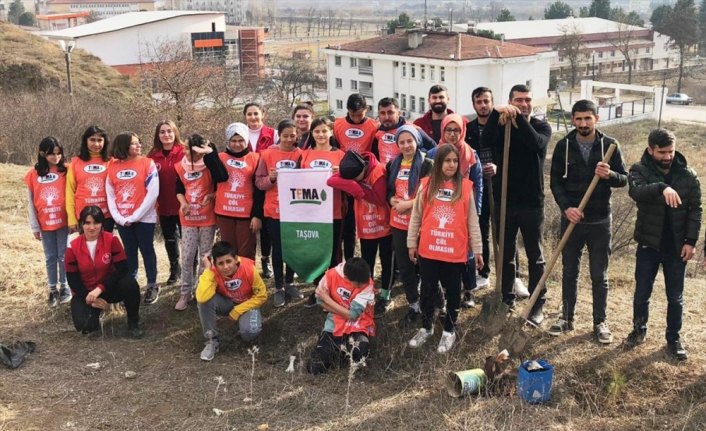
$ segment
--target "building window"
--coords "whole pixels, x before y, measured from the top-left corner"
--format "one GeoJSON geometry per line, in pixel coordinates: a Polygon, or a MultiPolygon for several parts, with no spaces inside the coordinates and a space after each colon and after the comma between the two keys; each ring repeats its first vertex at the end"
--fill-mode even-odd
{"type": "Polygon", "coordinates": [[[525,85],[529,88],[532,89],[532,80],[527,80],[525,85]]]}
{"type": "Polygon", "coordinates": [[[415,79],[416,77],[416,65],[413,63],[411,63],[410,66],[410,77],[411,79],[415,79]]]}
{"type": "Polygon", "coordinates": [[[433,82],[435,81],[435,66],[430,66],[430,81],[433,82]]]}
{"type": "Polygon", "coordinates": [[[402,110],[406,110],[407,108],[407,99],[405,94],[402,94],[401,97],[401,108],[402,110]]]}
{"type": "Polygon", "coordinates": [[[611,57],[615,57],[615,55],[616,51],[614,50],[612,50],[611,53],[611,57]]]}
{"type": "Polygon", "coordinates": [[[338,88],[342,88],[342,79],[340,78],[335,78],[335,87],[338,88]]]}
{"type": "Polygon", "coordinates": [[[425,98],[423,97],[419,97],[419,113],[425,113],[425,98]]]}
{"type": "Polygon", "coordinates": [[[598,58],[603,58],[603,53],[601,50],[598,54],[598,58]]]}
{"type": "Polygon", "coordinates": [[[353,90],[358,90],[358,82],[355,80],[351,80],[350,83],[350,89],[353,90]]]}
{"type": "Polygon", "coordinates": [[[648,53],[652,52],[651,51],[651,49],[652,48],[649,47],[645,48],[645,52],[648,53]]]}
{"type": "Polygon", "coordinates": [[[421,80],[425,80],[426,69],[425,65],[420,65],[420,78],[421,80]]]}
{"type": "Polygon", "coordinates": [[[352,68],[356,68],[357,66],[357,58],[350,57],[350,67],[352,68]]]}
{"type": "Polygon", "coordinates": [[[394,98],[398,100],[399,100],[399,93],[397,92],[394,93],[394,98]]]}
{"type": "Polygon", "coordinates": [[[445,67],[440,67],[440,73],[439,71],[440,78],[440,82],[445,82],[445,67]]]}
{"type": "Polygon", "coordinates": [[[406,78],[406,63],[404,62],[402,62],[401,76],[404,78],[405,76],[406,78]]]}
{"type": "Polygon", "coordinates": [[[399,67],[399,63],[398,61],[394,61],[393,63],[393,67],[399,67]]]}
{"type": "Polygon", "coordinates": [[[342,110],[343,108],[343,100],[337,99],[336,100],[336,109],[338,110],[342,110]]]}
{"type": "Polygon", "coordinates": [[[416,112],[416,100],[415,96],[410,96],[410,111],[414,112],[415,110],[416,112]]]}
{"type": "Polygon", "coordinates": [[[342,62],[341,56],[338,56],[338,55],[334,57],[335,65],[336,66],[341,66],[342,62]]]}

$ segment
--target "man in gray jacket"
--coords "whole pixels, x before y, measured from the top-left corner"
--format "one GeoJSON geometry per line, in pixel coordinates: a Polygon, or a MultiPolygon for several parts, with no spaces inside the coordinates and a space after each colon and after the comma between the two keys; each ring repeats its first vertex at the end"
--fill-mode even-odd
{"type": "Polygon", "coordinates": [[[687,360],[687,352],[681,342],[679,333],[682,325],[683,301],[683,292],[686,264],[694,255],[694,249],[699,233],[702,215],[700,183],[694,170],[687,166],[686,158],[675,150],[676,136],[666,129],[655,129],[648,136],[648,146],[639,162],[631,167],[629,175],[629,194],[636,202],[638,210],[634,236],[637,243],[635,276],[636,284],[633,305],[633,329],[625,341],[625,346],[631,348],[645,342],[649,312],[649,301],[657,271],[662,266],[668,303],[666,336],[668,352],[677,360],[687,360]]]}

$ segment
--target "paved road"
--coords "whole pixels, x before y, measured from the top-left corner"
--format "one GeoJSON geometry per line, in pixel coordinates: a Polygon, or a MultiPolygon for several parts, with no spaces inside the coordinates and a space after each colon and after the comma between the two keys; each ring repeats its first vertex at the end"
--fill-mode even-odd
{"type": "Polygon", "coordinates": [[[677,105],[667,104],[663,112],[663,119],[666,121],[686,121],[691,122],[706,123],[706,105],[677,105]]]}

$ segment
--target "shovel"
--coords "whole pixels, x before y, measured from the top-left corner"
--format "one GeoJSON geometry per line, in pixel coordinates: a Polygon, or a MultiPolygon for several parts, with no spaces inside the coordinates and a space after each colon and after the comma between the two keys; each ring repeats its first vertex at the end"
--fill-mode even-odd
{"type": "Polygon", "coordinates": [[[486,322],[483,326],[483,332],[487,335],[492,337],[502,331],[505,319],[510,308],[502,300],[502,275],[504,242],[507,199],[507,184],[509,157],[510,138],[512,123],[508,120],[505,125],[503,151],[503,162],[501,196],[499,223],[498,230],[494,232],[493,239],[497,231],[498,239],[495,245],[496,287],[495,292],[484,301],[481,312],[482,319],[486,322]]]}
{"type": "MultiPolygon", "coordinates": [[[[522,330],[525,323],[541,329],[528,320],[529,314],[544,290],[546,282],[576,225],[575,223],[569,223],[558,245],[554,251],[543,273],[528,302],[524,308],[520,316],[508,323],[508,327],[501,336],[500,341],[500,346],[508,346],[508,349],[512,355],[516,356],[523,351],[531,335],[522,330]]],[[[600,178],[595,174],[578,207],[579,211],[583,211],[596,187],[600,178]]],[[[602,162],[607,163],[610,159],[616,148],[616,144],[613,142],[605,153],[602,162]]]]}

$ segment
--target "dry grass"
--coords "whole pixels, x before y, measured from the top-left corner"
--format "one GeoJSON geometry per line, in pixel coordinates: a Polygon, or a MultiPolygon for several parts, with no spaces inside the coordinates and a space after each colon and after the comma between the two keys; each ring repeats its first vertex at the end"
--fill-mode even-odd
{"type": "MultiPolygon", "coordinates": [[[[124,339],[124,316],[110,316],[101,335],[86,337],[73,331],[67,306],[52,310],[46,309],[42,252],[26,225],[21,178],[27,167],[0,164],[4,175],[0,179],[0,338],[4,341],[17,339],[37,341],[39,350],[18,371],[0,370],[0,430],[91,430],[98,429],[143,430],[250,430],[267,423],[270,429],[299,429],[524,430],[639,430],[670,429],[703,430],[706,426],[706,345],[704,334],[705,285],[695,263],[689,264],[683,337],[691,354],[688,363],[676,364],[664,352],[665,303],[661,276],[655,289],[648,343],[631,352],[622,351],[620,344],[630,329],[634,260],[627,249],[611,262],[611,287],[608,315],[617,342],[608,346],[598,345],[591,337],[590,288],[580,289],[576,331],[564,338],[553,338],[537,334],[525,356],[547,358],[556,368],[553,400],[548,406],[532,407],[513,397],[451,399],[445,392],[443,382],[447,371],[480,367],[485,356],[498,352],[498,341],[484,339],[479,330],[478,309],[461,313],[461,340],[448,356],[436,355],[434,342],[417,352],[405,348],[412,331],[402,331],[394,323],[406,312],[402,295],[396,296],[397,308],[378,323],[380,331],[367,367],[357,371],[351,387],[350,408],[345,412],[348,378],[346,369],[314,378],[305,373],[301,358],[309,355],[324,321],[324,314],[297,304],[278,310],[266,305],[264,331],[255,362],[252,402],[242,401],[250,396],[251,358],[245,345],[234,335],[236,326],[223,321],[222,350],[211,364],[197,359],[203,344],[195,306],[181,313],[172,310],[177,296],[176,288],[167,291],[156,305],[140,309],[148,336],[144,341],[124,339]],[[296,373],[284,373],[291,355],[297,355],[296,373]],[[102,365],[97,371],[85,366],[96,361],[102,365]],[[126,380],[125,371],[135,371],[138,377],[126,380]]],[[[673,125],[680,139],[680,148],[702,173],[706,154],[700,140],[706,131],[703,127],[673,125]]],[[[642,151],[649,125],[641,124],[608,131],[621,139],[629,161],[634,162],[642,151]]],[[[559,315],[558,272],[550,279],[549,322],[559,315]]],[[[162,277],[166,274],[164,250],[160,242],[157,246],[162,277]]],[[[555,205],[548,196],[548,216],[555,205]]],[[[581,286],[589,286],[584,269],[581,286]]]]}

